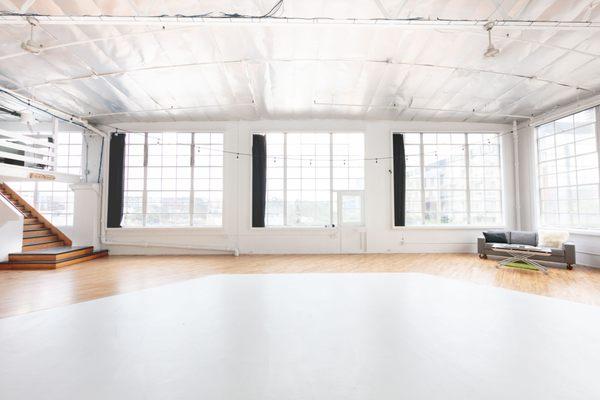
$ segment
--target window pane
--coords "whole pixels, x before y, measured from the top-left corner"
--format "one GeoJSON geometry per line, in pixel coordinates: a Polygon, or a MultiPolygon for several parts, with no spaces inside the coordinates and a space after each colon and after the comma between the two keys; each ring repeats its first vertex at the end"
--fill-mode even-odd
{"type": "Polygon", "coordinates": [[[127,134],[126,143],[125,176],[125,197],[123,226],[149,226],[153,227],[176,226],[222,226],[223,154],[223,138],[221,133],[191,133],[167,132],[142,134],[134,133],[127,134]]]}
{"type": "MultiPolygon", "coordinates": [[[[331,133],[288,133],[286,136],[287,144],[286,148],[288,160],[295,160],[292,166],[289,162],[287,168],[290,176],[288,194],[286,203],[287,211],[286,221],[288,226],[325,226],[331,224],[330,173],[332,162],[330,154],[331,142],[331,133]]],[[[343,166],[343,161],[337,162],[338,167],[343,166]]],[[[337,182],[343,182],[343,177],[339,177],[337,182]]],[[[339,141],[336,145],[342,145],[339,141]]]]}
{"type": "Polygon", "coordinates": [[[406,161],[406,204],[407,216],[406,220],[408,225],[499,225],[503,223],[501,193],[500,147],[498,134],[492,133],[404,133],[406,161]]]}
{"type": "Polygon", "coordinates": [[[571,227],[588,228],[600,228],[599,218],[600,212],[598,201],[600,194],[598,186],[599,180],[596,123],[596,109],[589,109],[573,115],[568,116],[557,121],[537,127],[538,160],[540,211],[540,221],[542,226],[567,228],[571,227]]]}
{"type": "Polygon", "coordinates": [[[288,133],[270,132],[265,134],[267,143],[267,188],[266,221],[267,226],[326,226],[334,223],[331,202],[335,191],[364,190],[364,135],[360,133],[288,133]]]}

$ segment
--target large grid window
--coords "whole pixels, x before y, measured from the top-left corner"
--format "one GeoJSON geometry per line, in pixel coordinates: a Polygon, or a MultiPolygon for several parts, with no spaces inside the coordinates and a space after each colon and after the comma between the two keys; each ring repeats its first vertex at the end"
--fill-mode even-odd
{"type": "Polygon", "coordinates": [[[123,227],[173,227],[184,226],[217,227],[222,226],[223,180],[223,133],[128,133],[126,140],[124,206],[123,227]]]}
{"type": "Polygon", "coordinates": [[[469,225],[494,226],[503,225],[501,193],[500,147],[498,134],[492,133],[404,133],[406,164],[406,225],[469,225]]]}
{"type": "Polygon", "coordinates": [[[592,108],[537,127],[537,141],[538,157],[540,226],[595,229],[600,228],[600,216],[599,159],[597,131],[597,108],[592,108]]]}
{"type": "Polygon", "coordinates": [[[267,182],[266,225],[300,227],[305,226],[329,226],[335,223],[337,198],[337,191],[364,190],[364,135],[359,133],[267,133],[267,182]]]}
{"type": "MultiPolygon", "coordinates": [[[[15,190],[28,202],[47,218],[53,224],[57,226],[73,226],[74,194],[68,183],[44,181],[38,182],[10,182],[9,185],[15,190]]],[[[74,175],[81,175],[82,169],[82,143],[83,137],[81,132],[75,131],[58,131],[56,137],[56,171],[62,173],[74,175]]]]}

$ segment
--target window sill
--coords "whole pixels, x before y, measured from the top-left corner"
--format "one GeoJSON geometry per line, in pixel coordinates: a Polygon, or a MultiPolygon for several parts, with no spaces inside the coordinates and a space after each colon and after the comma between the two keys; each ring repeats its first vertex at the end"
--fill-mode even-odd
{"type": "Polygon", "coordinates": [[[337,227],[263,227],[251,227],[249,231],[253,234],[282,234],[286,235],[303,234],[331,234],[337,232],[337,227]]]}
{"type": "Polygon", "coordinates": [[[564,227],[544,226],[540,226],[536,230],[559,231],[568,232],[569,234],[585,236],[600,236],[600,229],[595,229],[573,228],[564,227]]]}
{"type": "Polygon", "coordinates": [[[391,228],[394,230],[479,230],[504,230],[508,229],[504,226],[482,226],[472,225],[474,226],[466,225],[421,225],[417,226],[409,226],[401,227],[395,226],[391,228]]]}
{"type": "Polygon", "coordinates": [[[171,233],[180,232],[212,234],[225,234],[225,231],[223,227],[124,227],[122,228],[105,228],[107,233],[115,233],[119,232],[128,233],[146,233],[150,232],[157,233],[171,233]]]}
{"type": "MultiPolygon", "coordinates": [[[[588,229],[590,230],[584,229],[568,229],[566,230],[570,233],[569,234],[585,236],[600,236],[600,230],[596,230],[588,229]]],[[[544,230],[544,227],[540,229],[544,230]]]]}

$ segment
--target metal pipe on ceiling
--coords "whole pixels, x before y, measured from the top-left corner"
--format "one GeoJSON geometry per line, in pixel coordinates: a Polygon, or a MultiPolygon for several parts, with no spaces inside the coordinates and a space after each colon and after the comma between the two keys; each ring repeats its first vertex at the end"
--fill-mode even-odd
{"type": "Polygon", "coordinates": [[[180,64],[176,64],[153,66],[145,66],[141,67],[102,73],[95,73],[88,75],[67,78],[65,79],[56,79],[30,85],[19,87],[16,91],[30,90],[48,85],[65,83],[73,81],[89,79],[105,78],[115,76],[119,76],[130,73],[169,70],[200,67],[205,66],[250,63],[269,63],[312,62],[329,63],[333,62],[350,63],[369,63],[402,66],[432,68],[456,70],[474,73],[484,73],[496,75],[507,76],[557,85],[587,92],[594,92],[592,89],[555,80],[547,79],[541,76],[527,75],[490,69],[477,68],[455,65],[449,65],[399,61],[387,60],[340,58],[336,59],[320,58],[299,58],[295,59],[283,58],[272,58],[268,59],[252,59],[230,60],[200,62],[180,64]]]}
{"type": "Polygon", "coordinates": [[[315,100],[314,104],[318,106],[347,107],[372,108],[382,108],[402,110],[428,111],[435,112],[450,112],[464,114],[479,115],[484,116],[493,115],[510,118],[526,119],[530,119],[531,116],[512,114],[506,114],[472,110],[464,110],[441,108],[434,108],[407,106],[397,104],[383,105],[341,103],[327,102],[322,102],[315,100]]]}
{"type": "MultiPolygon", "coordinates": [[[[0,17],[0,25],[28,25],[27,17],[34,17],[42,25],[109,25],[113,26],[126,25],[157,26],[180,25],[274,25],[312,25],[400,27],[404,29],[482,29],[489,20],[465,19],[437,19],[419,17],[411,18],[369,18],[289,17],[262,17],[229,15],[219,16],[169,15],[165,16],[103,15],[50,15],[19,13],[2,13],[0,17]]],[[[594,21],[528,20],[495,20],[495,29],[521,30],[581,30],[600,29],[600,21],[594,21]]]]}
{"type": "Polygon", "coordinates": [[[91,114],[86,116],[86,118],[91,118],[111,116],[125,115],[145,113],[161,112],[172,111],[182,111],[202,109],[208,108],[243,107],[252,107],[256,104],[253,101],[248,103],[218,104],[202,105],[183,107],[170,107],[164,108],[148,109],[125,111],[105,113],[91,114]]]}
{"type": "Polygon", "coordinates": [[[11,90],[0,86],[0,93],[3,93],[20,102],[39,111],[60,119],[66,122],[78,125],[90,131],[103,137],[107,137],[107,134],[90,124],[86,120],[79,117],[57,109],[44,103],[22,95],[11,90]]]}

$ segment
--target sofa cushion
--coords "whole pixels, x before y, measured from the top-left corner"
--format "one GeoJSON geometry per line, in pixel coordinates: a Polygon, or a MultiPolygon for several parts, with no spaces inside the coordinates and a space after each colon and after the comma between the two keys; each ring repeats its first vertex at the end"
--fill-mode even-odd
{"type": "Polygon", "coordinates": [[[483,234],[485,238],[486,243],[509,243],[510,238],[508,233],[506,232],[494,231],[496,232],[483,232],[483,234]]]}
{"type": "Polygon", "coordinates": [[[537,246],[538,239],[536,232],[519,231],[510,231],[510,244],[520,244],[533,246],[537,246]]]}
{"type": "Polygon", "coordinates": [[[551,255],[554,256],[560,257],[564,257],[564,250],[561,248],[551,248],[551,255]]]}

